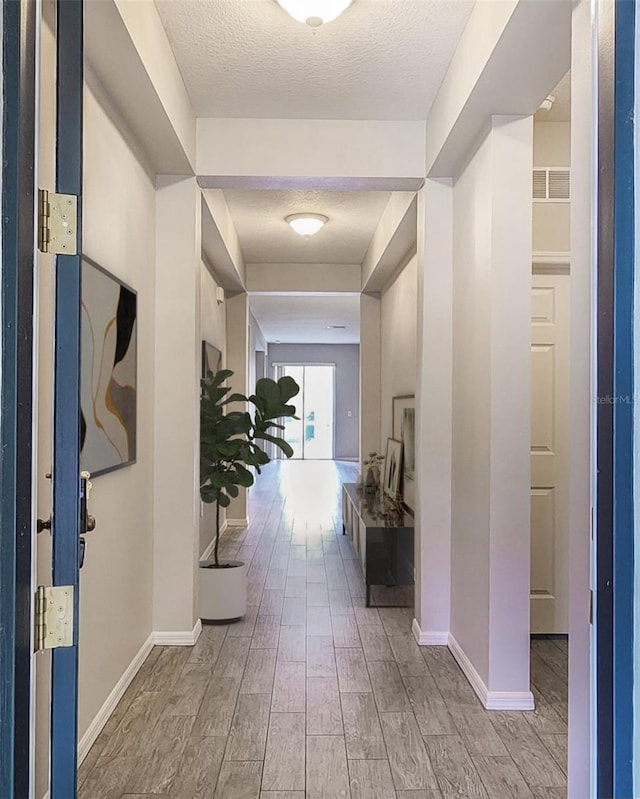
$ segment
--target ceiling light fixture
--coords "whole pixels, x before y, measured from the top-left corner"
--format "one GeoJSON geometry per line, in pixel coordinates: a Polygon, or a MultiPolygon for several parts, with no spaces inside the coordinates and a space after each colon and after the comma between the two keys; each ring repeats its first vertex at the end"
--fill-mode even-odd
{"type": "Polygon", "coordinates": [[[320,214],[312,213],[300,213],[286,216],[285,220],[295,232],[304,237],[308,238],[316,233],[329,221],[328,217],[320,214]]]}
{"type": "Polygon", "coordinates": [[[547,111],[551,111],[556,99],[555,95],[550,94],[544,99],[540,105],[539,110],[547,111]]]}
{"type": "Polygon", "coordinates": [[[304,23],[315,29],[323,24],[331,22],[341,15],[351,4],[354,0],[277,0],[278,4],[297,21],[304,23]]]}

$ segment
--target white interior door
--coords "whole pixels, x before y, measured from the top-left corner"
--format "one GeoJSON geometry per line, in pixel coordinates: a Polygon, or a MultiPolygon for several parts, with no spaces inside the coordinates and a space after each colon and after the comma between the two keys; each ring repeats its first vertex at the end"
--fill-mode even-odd
{"type": "Polygon", "coordinates": [[[536,633],[566,633],[568,629],[568,599],[569,595],[568,564],[568,477],[567,473],[568,433],[569,274],[533,275],[532,316],[532,400],[531,449],[531,632],[536,633]]]}

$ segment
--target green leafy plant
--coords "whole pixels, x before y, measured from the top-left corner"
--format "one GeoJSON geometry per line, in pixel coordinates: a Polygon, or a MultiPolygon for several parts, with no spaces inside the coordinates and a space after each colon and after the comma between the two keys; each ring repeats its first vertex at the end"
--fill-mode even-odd
{"type": "Polygon", "coordinates": [[[246,467],[254,467],[259,475],[263,466],[271,461],[262,447],[264,442],[270,442],[289,458],[293,455],[293,448],[276,432],[285,429],[279,420],[286,418],[297,418],[295,406],[287,403],[299,393],[299,387],[293,378],[286,376],[277,381],[266,378],[258,380],[254,394],[248,397],[238,393],[229,394],[231,389],[222,385],[234,373],[229,370],[221,370],[214,374],[210,372],[201,382],[200,416],[201,420],[200,445],[200,493],[203,503],[216,503],[216,522],[214,556],[214,568],[222,568],[218,555],[220,535],[220,508],[229,506],[231,499],[238,496],[240,487],[250,487],[254,482],[254,474],[246,467]],[[225,413],[227,405],[238,402],[254,405],[253,412],[234,410],[225,413]]]}

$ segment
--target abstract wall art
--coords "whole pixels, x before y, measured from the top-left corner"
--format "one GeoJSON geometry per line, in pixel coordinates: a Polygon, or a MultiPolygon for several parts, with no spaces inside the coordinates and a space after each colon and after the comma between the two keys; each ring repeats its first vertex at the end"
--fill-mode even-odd
{"type": "Polygon", "coordinates": [[[89,259],[83,257],[82,271],[81,364],[81,467],[94,477],[130,464],[136,461],[137,373],[137,294],[89,259]]]}

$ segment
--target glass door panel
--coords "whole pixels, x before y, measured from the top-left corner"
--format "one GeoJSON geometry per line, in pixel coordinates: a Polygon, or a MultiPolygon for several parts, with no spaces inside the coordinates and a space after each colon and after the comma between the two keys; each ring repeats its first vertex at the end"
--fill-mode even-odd
{"type": "Polygon", "coordinates": [[[292,400],[296,407],[299,420],[289,419],[285,420],[284,438],[294,450],[293,459],[333,459],[334,424],[335,368],[332,364],[322,365],[281,364],[278,368],[278,377],[290,376],[300,385],[300,394],[292,400]]]}

